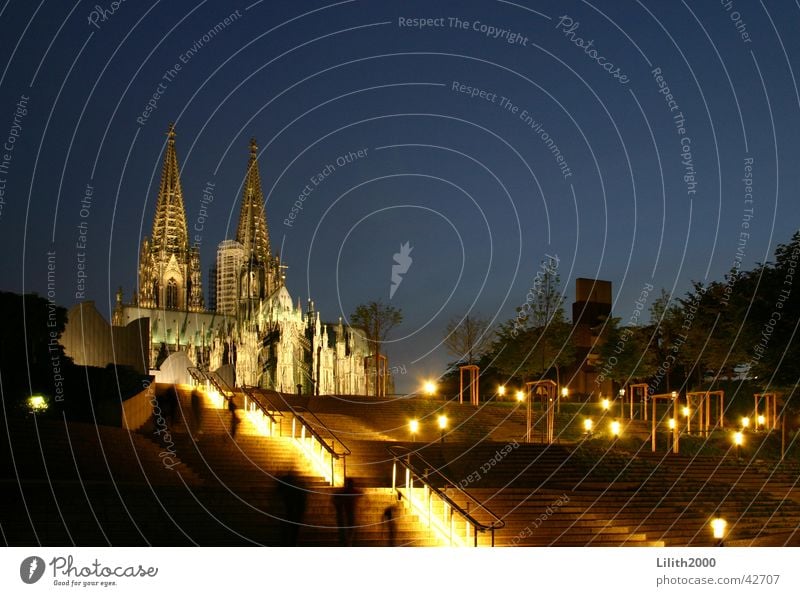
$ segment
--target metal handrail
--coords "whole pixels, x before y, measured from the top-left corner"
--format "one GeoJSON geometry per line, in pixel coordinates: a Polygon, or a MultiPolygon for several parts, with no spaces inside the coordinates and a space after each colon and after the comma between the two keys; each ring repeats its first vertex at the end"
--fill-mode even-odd
{"type": "Polygon", "coordinates": [[[312,412],[306,408],[301,406],[290,407],[293,415],[323,447],[327,451],[335,458],[337,459],[341,456],[351,455],[351,450],[333,432],[329,427],[312,412]],[[329,445],[327,440],[323,438],[309,422],[304,417],[300,415],[300,411],[311,416],[314,420],[318,427],[322,427],[332,440],[332,444],[329,445]],[[342,451],[336,451],[335,446],[336,441],[342,447],[342,451]]]}
{"type": "Polygon", "coordinates": [[[213,384],[220,394],[226,401],[230,401],[235,393],[230,387],[224,379],[214,372],[206,371],[202,371],[211,384],[213,384]],[[231,396],[227,395],[228,392],[231,396]]]}
{"type": "Polygon", "coordinates": [[[206,376],[203,370],[198,367],[190,366],[192,367],[187,367],[187,371],[193,379],[199,383],[206,381],[206,376]]]}
{"type": "Polygon", "coordinates": [[[272,423],[280,425],[281,421],[277,419],[283,418],[283,413],[278,409],[274,405],[267,397],[262,394],[254,394],[249,387],[241,386],[239,388],[245,396],[259,408],[263,414],[269,418],[272,423]],[[269,407],[265,406],[262,402],[262,399],[268,403],[269,407]]]}
{"type": "MultiPolygon", "coordinates": [[[[230,401],[236,393],[236,388],[231,388],[224,379],[215,372],[206,371],[198,367],[188,367],[187,369],[191,376],[199,382],[205,379],[215,387],[219,393],[226,401],[230,401]]],[[[269,402],[273,409],[271,411],[267,408],[248,390],[244,387],[240,387],[241,392],[252,401],[265,416],[280,429],[280,420],[278,419],[283,417],[282,413],[269,402]]]]}
{"type": "MultiPolygon", "coordinates": [[[[300,444],[305,447],[306,434],[310,435],[311,439],[320,447],[320,454],[325,451],[330,459],[330,484],[336,487],[336,460],[341,461],[342,467],[341,481],[343,487],[347,476],[346,457],[353,452],[312,412],[301,406],[294,407],[288,406],[293,415],[292,424],[292,438],[296,439],[295,432],[295,426],[298,421],[301,427],[300,444]],[[317,431],[320,426],[330,436],[325,438],[317,431]],[[308,421],[307,417],[313,418],[316,423],[317,428],[308,421]],[[336,451],[336,442],[341,446],[342,450],[336,451]]],[[[313,460],[315,456],[313,451],[309,453],[313,460]]]]}
{"type": "Polygon", "coordinates": [[[491,546],[495,545],[495,530],[505,527],[505,521],[498,516],[482,503],[474,498],[443,474],[416,451],[401,445],[394,445],[387,448],[395,463],[398,463],[419,479],[428,489],[434,493],[452,509],[472,525],[474,538],[474,545],[477,546],[478,538],[478,532],[491,532],[491,546]],[[484,511],[493,521],[487,524],[479,521],[471,514],[469,510],[462,507],[457,503],[445,491],[449,488],[453,488],[469,503],[477,504],[477,509],[484,511]],[[444,481],[444,490],[437,487],[429,480],[432,473],[444,481]],[[425,468],[421,471],[410,462],[412,455],[421,461],[425,468]]]}

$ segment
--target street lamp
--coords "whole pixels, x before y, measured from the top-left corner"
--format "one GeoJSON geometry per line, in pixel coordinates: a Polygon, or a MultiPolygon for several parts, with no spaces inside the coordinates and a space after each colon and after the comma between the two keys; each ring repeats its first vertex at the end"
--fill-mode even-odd
{"type": "Polygon", "coordinates": [[[448,424],[448,420],[446,415],[443,414],[438,416],[438,425],[441,431],[441,435],[440,442],[443,443],[444,439],[444,434],[448,424]]]}
{"type": "Polygon", "coordinates": [[[412,442],[415,442],[416,438],[416,435],[419,429],[419,421],[416,419],[412,419],[409,423],[409,429],[411,433],[412,437],[412,442]]]}
{"type": "Polygon", "coordinates": [[[30,409],[33,413],[43,412],[47,409],[48,405],[45,399],[42,395],[32,395],[28,400],[28,405],[30,409]]]}
{"type": "Polygon", "coordinates": [[[561,395],[563,398],[567,398],[569,394],[569,391],[567,387],[562,387],[561,391],[561,395]]]}
{"type": "Polygon", "coordinates": [[[593,421],[589,418],[586,418],[583,423],[583,427],[586,434],[589,435],[591,434],[593,425],[593,421]]]}
{"type": "Polygon", "coordinates": [[[757,418],[757,427],[755,428],[761,427],[763,428],[765,424],[765,416],[763,415],[758,415],[757,418]]]}
{"type": "Polygon", "coordinates": [[[429,380],[424,383],[424,392],[429,396],[433,396],[436,392],[436,384],[432,381],[429,380]]]}
{"type": "Polygon", "coordinates": [[[516,393],[516,398],[518,402],[520,402],[524,401],[525,397],[525,393],[521,390],[518,390],[516,393]]]}
{"type": "Polygon", "coordinates": [[[601,402],[601,403],[603,410],[608,411],[610,407],[610,400],[607,398],[603,398],[601,402]]]}
{"type": "Polygon", "coordinates": [[[714,517],[710,523],[712,530],[714,539],[717,540],[717,546],[724,546],[723,542],[725,535],[725,531],[727,524],[726,520],[718,516],[714,517]]]}
{"type": "Polygon", "coordinates": [[[619,421],[615,420],[610,425],[611,432],[615,440],[619,437],[621,430],[621,426],[619,421]]]}
{"type": "Polygon", "coordinates": [[[750,418],[748,417],[743,417],[741,420],[741,425],[743,429],[745,429],[749,428],[750,422],[750,418]]]}
{"type": "Polygon", "coordinates": [[[744,436],[742,431],[738,431],[733,434],[733,441],[736,446],[736,450],[737,460],[739,459],[740,455],[740,448],[743,443],[744,436]]]}
{"type": "Polygon", "coordinates": [[[506,389],[505,385],[499,385],[497,391],[497,395],[503,397],[501,396],[505,396],[506,390],[506,389]]]}

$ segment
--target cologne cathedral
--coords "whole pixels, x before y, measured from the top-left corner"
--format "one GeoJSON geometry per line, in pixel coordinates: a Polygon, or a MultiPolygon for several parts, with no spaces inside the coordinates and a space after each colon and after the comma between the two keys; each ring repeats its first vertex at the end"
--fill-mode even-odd
{"type": "Polygon", "coordinates": [[[367,394],[368,381],[364,366],[370,352],[363,334],[343,325],[341,318],[337,324],[324,324],[310,299],[304,313],[299,301],[295,306],[285,284],[285,278],[279,257],[272,254],[257,157],[258,149],[255,140],[251,140],[236,237],[220,242],[211,278],[213,302],[209,310],[205,306],[199,248],[190,244],[176,148],[174,126],[170,125],[151,236],[144,238],[141,246],[137,290],[132,304],[123,304],[122,291],[118,291],[112,324],[117,327],[124,327],[145,318],[149,319],[149,366],[160,382],[175,382],[179,376],[168,371],[184,371],[187,366],[226,371],[229,380],[237,385],[258,386],[283,392],[300,391],[311,394],[367,394]]]}

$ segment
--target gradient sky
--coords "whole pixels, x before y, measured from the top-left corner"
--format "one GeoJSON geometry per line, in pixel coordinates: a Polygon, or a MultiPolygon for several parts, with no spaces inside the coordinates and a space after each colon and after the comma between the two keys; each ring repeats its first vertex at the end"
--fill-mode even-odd
{"type": "Polygon", "coordinates": [[[167,125],[175,120],[188,225],[200,243],[205,288],[218,242],[234,235],[250,137],[257,137],[272,245],[288,266],[287,285],[295,300],[312,298],[327,321],[349,315],[358,303],[379,298],[402,309],[405,317],[388,347],[391,364],[406,367],[397,388],[411,390],[424,375],[440,374],[450,357],[439,345],[448,319],[473,311],[502,322],[522,304],[542,259],[555,254],[568,303],[572,301],[576,276],[612,280],[615,315],[628,318],[645,283],[683,294],[693,281],[719,279],[731,268],[742,241],[745,267],[769,259],[777,243],[786,242],[799,225],[800,61],[800,5],[792,2],[416,2],[125,2],[98,18],[111,2],[5,2],[0,9],[0,54],[5,58],[0,78],[0,141],[12,135],[13,151],[0,151],[2,262],[2,290],[47,293],[47,251],[56,251],[56,302],[71,307],[78,290],[78,225],[87,229],[85,295],[108,314],[118,285],[129,300],[135,290],[139,243],[150,233],[167,125]],[[390,301],[392,258],[406,241],[412,246],[412,262],[390,301]],[[312,188],[291,226],[283,223],[306,185],[312,188]],[[752,203],[745,203],[745,160],[752,159],[752,203]],[[653,70],[659,68],[678,108],[661,95],[653,70]],[[215,196],[201,222],[202,190],[211,181],[215,196]],[[565,177],[545,139],[552,139],[570,170],[565,177]],[[483,99],[453,89],[454,82],[485,91],[483,99]],[[236,19],[203,42],[203,36],[237,10],[236,19]],[[87,184],[94,188],[89,211],[80,212],[87,184]],[[438,19],[424,29],[407,25],[415,18],[438,19]],[[682,157],[682,137],[688,137],[691,162],[682,157]],[[685,117],[685,132],[679,135],[674,115],[685,117]],[[142,115],[154,94],[160,95],[146,119],[142,115]],[[310,180],[332,164],[316,187],[310,180]],[[683,179],[690,165],[694,186],[683,179]]]}

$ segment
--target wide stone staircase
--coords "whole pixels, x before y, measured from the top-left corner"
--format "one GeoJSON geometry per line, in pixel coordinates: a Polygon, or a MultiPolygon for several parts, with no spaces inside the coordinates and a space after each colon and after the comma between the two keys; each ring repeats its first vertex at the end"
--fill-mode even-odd
{"type": "Polygon", "coordinates": [[[338,526],[334,495],[343,489],[330,487],[308,462],[295,440],[285,437],[264,437],[241,408],[235,412],[241,421],[232,437],[230,410],[220,408],[201,393],[199,406],[192,407],[191,391],[180,391],[179,412],[166,428],[151,424],[135,433],[113,428],[35,418],[8,418],[9,442],[3,445],[1,483],[8,498],[0,516],[0,529],[6,545],[277,545],[336,546],[344,541],[355,546],[412,545],[434,545],[438,543],[416,518],[398,505],[396,496],[390,489],[356,485],[352,497],[340,497],[353,503],[355,529],[343,536],[338,526]],[[304,500],[303,515],[292,525],[286,511],[290,501],[304,500]]]}
{"type": "MultiPolygon", "coordinates": [[[[472,545],[473,534],[458,509],[486,527],[496,521],[495,546],[630,546],[713,545],[709,520],[718,515],[728,520],[727,545],[800,545],[799,464],[656,453],[574,440],[560,444],[524,443],[524,412],[514,404],[483,403],[479,408],[429,398],[382,399],[342,396],[289,396],[254,389],[206,393],[184,388],[178,392],[176,415],[158,418],[135,433],[113,428],[31,417],[8,417],[9,442],[3,446],[0,482],[11,499],[0,515],[0,529],[7,545],[283,545],[332,546],[345,543],[363,546],[448,544],[447,531],[467,538],[459,542],[472,545]],[[336,488],[325,479],[326,469],[310,458],[310,438],[299,439],[302,421],[321,436],[335,436],[350,454],[335,462],[336,488]],[[355,511],[354,532],[340,530],[342,512],[355,511]],[[270,429],[255,402],[261,403],[280,421],[270,429]],[[355,487],[342,490],[341,475],[345,469],[355,487]],[[408,423],[412,418],[420,421],[420,429],[412,437],[408,423]],[[449,418],[444,434],[436,422],[442,413],[449,418]],[[225,399],[232,397],[236,412],[230,412],[225,399]],[[406,479],[413,476],[413,489],[405,486],[406,479]]],[[[492,544],[489,531],[477,534],[478,545],[492,544]]]]}

